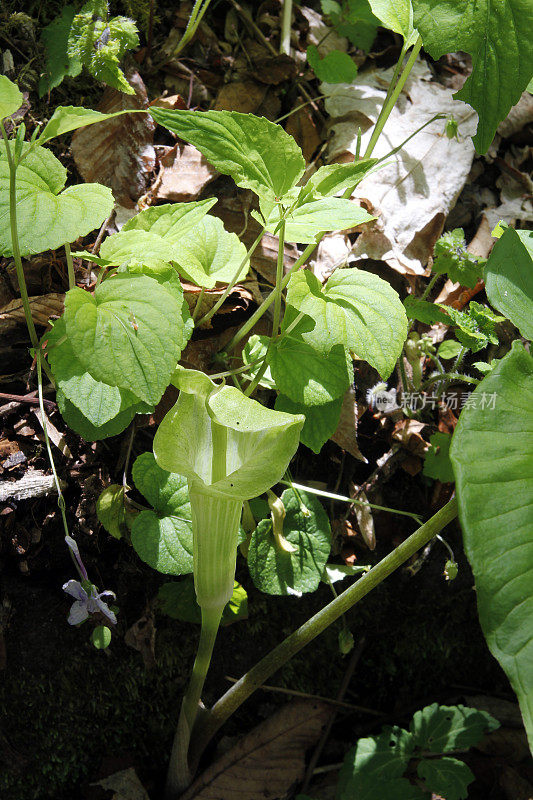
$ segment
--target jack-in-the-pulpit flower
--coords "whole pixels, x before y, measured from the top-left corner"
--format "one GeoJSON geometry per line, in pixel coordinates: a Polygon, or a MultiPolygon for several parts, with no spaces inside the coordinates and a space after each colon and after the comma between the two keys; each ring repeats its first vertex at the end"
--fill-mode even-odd
{"type": "Polygon", "coordinates": [[[232,595],[240,518],[244,501],[262,494],[281,479],[298,445],[300,431],[305,420],[303,416],[269,410],[234,387],[218,386],[203,373],[179,367],[172,380],[181,391],[177,402],[161,423],[154,440],[154,455],[163,469],[184,475],[188,480],[192,514],[195,588],[199,605],[204,609],[216,609],[221,611],[232,595]]]}

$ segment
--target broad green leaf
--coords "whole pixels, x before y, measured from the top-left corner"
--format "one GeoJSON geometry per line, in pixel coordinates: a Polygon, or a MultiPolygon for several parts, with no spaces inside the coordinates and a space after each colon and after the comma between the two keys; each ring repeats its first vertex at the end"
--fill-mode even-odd
{"type": "Polygon", "coordinates": [[[533,357],[516,341],[512,349],[478,386],[470,398],[475,402],[462,412],[454,434],[450,454],[455,474],[460,517],[465,547],[474,575],[480,621],[488,646],[506,673],[518,697],[530,745],[533,749],[533,599],[531,592],[533,573],[533,530],[531,510],[533,506],[533,357]]]}
{"type": "Polygon", "coordinates": [[[177,403],[162,421],[154,439],[154,453],[159,464],[165,469],[186,476],[190,481],[227,498],[248,499],[263,493],[280,479],[297,447],[300,432],[304,418],[268,409],[256,401],[244,396],[239,390],[228,386],[218,387],[203,373],[179,368],[173,377],[173,381],[181,390],[177,403]]]}
{"type": "Polygon", "coordinates": [[[362,159],[348,164],[335,164],[322,166],[313,174],[302,188],[300,194],[301,201],[312,194],[325,196],[330,196],[350,187],[354,187],[367,175],[371,172],[378,163],[378,159],[362,159]]]}
{"type": "Polygon", "coordinates": [[[156,462],[153,454],[148,452],[140,455],[134,463],[132,470],[133,479],[137,488],[151,504],[155,510],[143,510],[134,520],[131,531],[132,545],[142,560],[161,573],[175,575],[180,575],[193,572],[193,555],[191,510],[186,477],[164,471],[156,462]]]}
{"type": "Polygon", "coordinates": [[[511,228],[507,228],[500,239],[495,244],[485,267],[485,286],[488,298],[493,306],[511,320],[525,338],[533,340],[533,232],[524,230],[517,231],[511,228]]]}
{"type": "Polygon", "coordinates": [[[353,366],[343,345],[334,345],[328,353],[316,349],[305,341],[299,333],[300,324],[291,333],[280,338],[272,347],[269,356],[269,362],[272,376],[279,391],[294,402],[308,406],[320,406],[342,397],[353,381],[353,366]]]}
{"type": "Polygon", "coordinates": [[[447,339],[441,343],[438,349],[438,356],[440,359],[447,360],[457,357],[464,347],[458,341],[451,339],[447,339]]]}
{"type": "Polygon", "coordinates": [[[461,705],[453,706],[444,706],[434,703],[414,713],[410,726],[416,748],[434,753],[445,753],[468,749],[478,743],[486,733],[499,727],[499,723],[486,712],[461,705]]]}
{"type": "Polygon", "coordinates": [[[74,404],[88,421],[97,428],[104,425],[130,406],[139,405],[140,399],[127,390],[95,380],[78,359],[66,334],[65,318],[61,317],[44,337],[47,342],[47,357],[58,387],[69,401],[74,404]]]}
{"type": "Polygon", "coordinates": [[[383,26],[403,36],[405,41],[405,46],[409,47],[415,43],[419,33],[414,29],[413,20],[413,8],[411,0],[369,0],[370,5],[373,13],[381,22],[383,26]]]}
{"type": "MultiPolygon", "coordinates": [[[[175,261],[181,274],[199,286],[207,288],[213,288],[217,282],[228,283],[232,280],[246,256],[246,247],[241,242],[236,234],[226,231],[221,219],[207,214],[188,234],[184,235],[176,245],[175,261]]],[[[249,262],[240,269],[239,278],[243,278],[249,270],[249,262]]]]}
{"type": "MultiPolygon", "coordinates": [[[[356,203],[348,199],[333,197],[315,199],[312,195],[311,198],[296,208],[286,217],[285,240],[290,242],[309,243],[315,242],[319,233],[340,230],[341,231],[370,221],[374,218],[356,203]]],[[[266,221],[267,230],[274,233],[279,224],[279,212],[277,204],[261,204],[261,209],[266,221]]]]}
{"type": "Polygon", "coordinates": [[[479,259],[471,255],[466,249],[466,244],[463,229],[456,229],[445,234],[436,242],[434,250],[434,260],[432,268],[432,272],[436,274],[447,274],[451,280],[472,289],[482,277],[482,270],[486,259],[479,259]]]}
{"type": "MultiPolygon", "coordinates": [[[[17,209],[17,225],[21,255],[26,256],[56,248],[87,234],[99,226],[109,215],[115,203],[110,188],[97,184],[82,184],[69,187],[61,192],[66,180],[66,170],[50,151],[36,146],[18,167],[16,177],[17,209]]],[[[0,143],[0,254],[12,256],[11,233],[9,223],[9,171],[4,143],[0,143]]],[[[23,153],[27,152],[29,145],[25,144],[23,153]]]]}
{"type": "Polygon", "coordinates": [[[372,13],[368,0],[345,0],[342,5],[334,0],[321,0],[322,12],[330,17],[332,23],[339,35],[346,37],[357,47],[368,53],[377,33],[377,26],[381,23],[372,13]]]}
{"type": "Polygon", "coordinates": [[[50,140],[56,137],[89,125],[128,113],[147,113],[143,110],[134,110],[130,109],[111,113],[102,113],[94,110],[73,106],[58,106],[55,110],[52,116],[38,138],[39,145],[43,145],[50,140]]]}
{"type": "Polygon", "coordinates": [[[294,274],[290,280],[287,293],[287,305],[311,317],[315,323],[314,329],[301,334],[304,340],[317,346],[320,341],[325,348],[341,344],[361,359],[368,361],[385,379],[390,375],[402,350],[407,333],[407,319],[404,308],[396,292],[385,281],[370,273],[353,268],[336,270],[323,287],[315,276],[306,269],[294,274]]]}
{"type": "Polygon", "coordinates": [[[431,760],[424,759],[418,764],[417,771],[419,777],[425,780],[427,786],[432,792],[442,796],[449,800],[466,800],[468,796],[468,785],[474,781],[475,777],[467,765],[463,762],[454,758],[446,757],[441,759],[431,760]]]}
{"type": "Polygon", "coordinates": [[[105,261],[106,265],[117,265],[133,260],[140,261],[145,265],[160,268],[163,263],[176,261],[177,247],[182,238],[198,224],[216,202],[215,197],[200,202],[167,204],[160,206],[151,207],[141,212],[127,222],[119,233],[107,238],[102,245],[100,255],[105,261]]]}
{"type": "Polygon", "coordinates": [[[89,442],[102,440],[102,439],[117,435],[126,429],[137,413],[149,413],[154,409],[141,402],[136,405],[127,404],[117,415],[107,422],[100,426],[93,425],[83,414],[79,409],[66,398],[62,391],[58,387],[56,395],[56,399],[60,412],[68,426],[84,439],[89,442]]]}
{"type": "Polygon", "coordinates": [[[300,442],[318,454],[324,445],[336,431],[339,421],[343,398],[341,397],[324,404],[311,406],[296,402],[281,394],[276,398],[275,405],[276,410],[297,414],[304,414],[305,422],[300,435],[300,442]]]}
{"type": "Polygon", "coordinates": [[[265,593],[277,595],[286,595],[312,592],[318,587],[331,549],[331,532],[327,515],[317,496],[287,488],[281,498],[286,512],[283,524],[283,535],[289,544],[296,548],[294,552],[288,552],[277,545],[272,532],[272,519],[261,520],[253,533],[248,552],[248,566],[255,586],[265,593]]]}
{"type": "Polygon", "coordinates": [[[453,96],[470,104],[480,114],[477,132],[473,140],[478,153],[486,152],[492,141],[498,125],[519,100],[522,93],[527,87],[533,73],[533,49],[531,45],[531,32],[533,28],[533,5],[530,0],[455,0],[449,3],[438,0],[413,0],[415,23],[422,36],[425,50],[436,60],[447,53],[463,50],[472,55],[472,72],[461,90],[453,96]]]}
{"type": "MultiPolygon", "coordinates": [[[[201,624],[201,609],[197,602],[194,585],[192,578],[188,575],[184,580],[167,583],[160,587],[158,595],[162,611],[172,618],[187,622],[201,624]]],[[[238,582],[234,580],[234,588],[232,596],[224,608],[221,621],[223,627],[237,621],[248,617],[248,597],[246,591],[238,582]]]]}
{"type": "Polygon", "coordinates": [[[409,295],[404,299],[404,305],[406,313],[409,319],[416,320],[425,324],[431,325],[438,322],[450,325],[450,319],[443,306],[409,295]]]}
{"type": "Polygon", "coordinates": [[[96,503],[96,509],[98,520],[110,535],[117,539],[121,539],[127,529],[125,508],[124,503],[124,486],[116,484],[111,484],[100,494],[96,503]]]}
{"type": "Polygon", "coordinates": [[[9,116],[19,109],[23,101],[23,96],[17,86],[4,75],[0,75],[0,121],[9,116]]]}
{"type": "Polygon", "coordinates": [[[148,403],[157,403],[168,385],[180,354],[183,326],[180,303],[169,292],[153,279],[144,276],[132,277],[127,274],[118,274],[105,280],[92,295],[78,288],[71,289],[65,296],[65,318],[67,334],[77,357],[95,379],[127,389],[148,403]]]}
{"type": "Polygon", "coordinates": [[[252,190],[261,197],[272,200],[283,197],[297,182],[303,173],[305,164],[301,151],[294,139],[285,132],[282,127],[271,122],[265,118],[243,113],[223,111],[209,111],[205,112],[169,110],[152,107],[150,113],[156,122],[166,127],[181,138],[194,145],[219,172],[230,175],[238,186],[252,190]]]}
{"type": "Polygon", "coordinates": [[[431,447],[425,455],[423,474],[426,476],[442,482],[452,482],[455,480],[453,471],[449,456],[449,450],[451,442],[451,435],[446,433],[436,432],[431,436],[430,441],[431,447]]]}
{"type": "Polygon", "coordinates": [[[351,83],[357,75],[357,66],[347,53],[337,50],[332,51],[322,58],[320,57],[318,49],[315,45],[310,45],[307,49],[307,59],[317,78],[321,81],[334,84],[339,83],[351,83]]]}
{"type": "Polygon", "coordinates": [[[67,52],[68,38],[73,19],[76,12],[75,8],[69,5],[63,8],[60,15],[53,20],[50,24],[43,29],[41,37],[46,51],[46,68],[39,81],[39,96],[41,97],[52,89],[60,85],[66,76],[75,77],[81,72],[82,65],[78,58],[70,58],[67,52]]]}
{"type": "MultiPolygon", "coordinates": [[[[340,771],[337,789],[337,800],[351,800],[355,797],[370,800],[377,797],[387,800],[397,800],[406,796],[400,791],[408,781],[398,782],[406,769],[414,749],[413,735],[396,726],[384,728],[382,733],[377,736],[359,739],[358,744],[346,754],[343,765],[340,771]],[[369,792],[373,786],[373,793],[369,792]]],[[[421,792],[418,796],[425,797],[421,792]]]]}

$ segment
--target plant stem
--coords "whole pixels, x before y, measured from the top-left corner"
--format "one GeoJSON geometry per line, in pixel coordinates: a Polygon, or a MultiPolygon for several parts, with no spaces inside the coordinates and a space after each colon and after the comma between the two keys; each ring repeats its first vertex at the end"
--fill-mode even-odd
{"type": "Polygon", "coordinates": [[[198,314],[200,310],[202,301],[205,293],[205,287],[201,287],[201,289],[196,301],[194,309],[192,315],[192,321],[195,322],[198,314]]]}
{"type": "Polygon", "coordinates": [[[221,609],[203,609],[200,639],[191,677],[187,691],[183,699],[178,726],[174,739],[167,777],[165,796],[170,800],[176,798],[190,784],[190,775],[187,756],[190,737],[200,706],[202,693],[214,646],[222,613],[221,609]]]}
{"type": "Polygon", "coordinates": [[[75,279],[75,275],[73,261],[70,246],[70,244],[66,243],[64,244],[67,264],[68,276],[69,290],[75,288],[76,284],[75,279]]]}
{"type": "Polygon", "coordinates": [[[201,319],[198,324],[200,325],[206,323],[219,309],[225,301],[238,281],[246,264],[250,261],[250,259],[260,242],[265,232],[266,228],[262,228],[256,239],[247,252],[230,282],[217,302],[201,319]]]}
{"type": "Polygon", "coordinates": [[[481,381],[478,379],[460,373],[448,372],[449,373],[439,374],[431,376],[421,385],[420,389],[426,388],[436,382],[446,379],[446,385],[452,381],[460,381],[475,385],[477,386],[481,381]]]}
{"type": "Polygon", "coordinates": [[[439,277],[438,273],[432,276],[423,293],[420,298],[422,300],[426,300],[426,299],[432,290],[437,281],[439,277]]]}
{"type": "Polygon", "coordinates": [[[200,719],[191,744],[191,765],[195,768],[207,744],[225,722],[250,695],[297,653],[352,607],[431,540],[437,534],[457,516],[457,503],[454,497],[446,505],[367,573],[326,606],[263,658],[219,699],[212,708],[200,719]]]}
{"type": "Polygon", "coordinates": [[[7,160],[8,160],[10,182],[9,187],[10,215],[10,226],[13,256],[15,265],[17,278],[26,322],[32,346],[37,351],[39,347],[39,343],[33,319],[26,285],[19,244],[17,224],[16,183],[16,167],[10,145],[3,123],[0,120],[0,130],[5,143],[7,160]]]}
{"type": "Polygon", "coordinates": [[[419,524],[421,524],[420,515],[374,504],[364,501],[351,498],[334,493],[318,489],[291,481],[281,480],[280,483],[294,489],[299,489],[306,492],[341,502],[345,502],[354,505],[359,505],[395,514],[409,517],[413,519],[419,524]]]}
{"type": "Polygon", "coordinates": [[[418,37],[403,71],[395,86],[394,84],[401,67],[405,53],[405,44],[402,49],[399,60],[397,65],[383,105],[377,120],[370,140],[363,158],[369,158],[373,151],[377,141],[392,110],[405,84],[415,62],[422,47],[422,39],[418,37]]]}
{"type": "Polygon", "coordinates": [[[280,54],[290,55],[291,28],[292,18],[292,8],[293,4],[292,0],[283,0],[283,5],[281,26],[280,49],[280,54]]]}

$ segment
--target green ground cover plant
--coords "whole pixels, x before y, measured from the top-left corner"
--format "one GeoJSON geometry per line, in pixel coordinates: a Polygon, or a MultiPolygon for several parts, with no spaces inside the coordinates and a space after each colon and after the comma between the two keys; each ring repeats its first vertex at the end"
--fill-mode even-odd
{"type": "MultiPolygon", "coordinates": [[[[171,581],[161,592],[170,614],[201,617],[199,649],[180,714],[168,773],[167,796],[172,800],[189,785],[206,746],[225,721],[265,679],[441,531],[458,514],[475,579],[480,620],[488,644],[516,690],[529,738],[533,744],[533,643],[531,581],[533,570],[533,363],[528,343],[533,337],[533,233],[504,228],[486,264],[466,255],[462,230],[445,235],[436,246],[434,271],[471,287],[482,276],[491,307],[472,301],[464,312],[430,301],[433,279],[422,297],[401,298],[385,280],[358,268],[339,269],[323,284],[304,266],[325,233],[364,225],[374,218],[349,198],[360,181],[384,162],[372,157],[374,146],[423,45],[433,57],[463,48],[473,56],[473,72],[458,95],[479,112],[479,126],[473,142],[480,153],[488,148],[498,124],[532,79],[533,55],[525,34],[533,27],[533,11],[528,0],[509,0],[500,6],[466,0],[453,4],[427,0],[368,0],[373,16],[405,39],[400,58],[366,152],[352,163],[321,167],[302,185],[306,161],[294,139],[267,118],[234,112],[150,109],[153,120],[199,150],[214,168],[257,196],[260,234],[248,249],[209,212],[216,200],[154,206],[140,212],[103,243],[98,256],[84,250],[75,252],[99,269],[98,285],[92,293],[76,287],[70,244],[102,225],[114,207],[110,189],[94,183],[66,187],[66,169],[45,144],[56,137],[114,116],[72,106],[58,107],[47,125],[28,139],[22,122],[10,138],[0,122],[0,253],[14,260],[37,373],[43,417],[42,370],[54,384],[61,413],[69,427],[89,442],[122,433],[138,414],[152,413],[169,385],[179,389],[179,398],[158,427],[151,452],[137,458],[132,478],[151,508],[132,508],[123,487],[113,486],[99,499],[99,518],[114,537],[128,536],[141,559],[167,576],[193,576],[197,610],[184,583],[171,581]],[[330,524],[314,489],[296,485],[287,470],[300,440],[318,453],[338,424],[343,395],[353,382],[353,358],[368,362],[385,382],[397,368],[406,394],[433,386],[438,396],[453,379],[475,386],[470,406],[463,410],[451,442],[436,441],[425,470],[428,476],[455,477],[457,495],[412,535],[258,663],[209,710],[200,701],[219,625],[246,601],[234,578],[238,547],[245,556],[254,584],[264,592],[283,595],[314,591],[321,581],[356,577],[354,569],[339,576],[328,563],[331,546],[330,524]],[[220,372],[208,375],[177,363],[196,325],[211,318],[249,267],[250,258],[266,231],[279,237],[275,288],[219,355],[220,372]],[[39,342],[31,314],[21,258],[64,246],[70,277],[64,312],[39,342]],[[465,357],[497,341],[497,323],[508,318],[520,333],[499,363],[477,361],[481,379],[459,371],[465,357]],[[200,320],[189,313],[180,278],[193,283],[203,292],[219,282],[227,285],[221,298],[200,320]],[[437,349],[412,329],[414,322],[446,322],[456,337],[437,349]],[[284,243],[306,245],[289,272],[284,271],[284,243]],[[272,307],[271,335],[249,336],[255,324],[272,307]],[[424,381],[415,367],[423,354],[433,360],[436,370],[424,381]],[[276,393],[274,409],[253,398],[259,386],[276,393]],[[288,487],[279,499],[270,489],[284,479],[288,487]],[[235,366],[235,348],[245,342],[242,360],[235,366]],[[413,366],[412,378],[405,375],[404,358],[413,366]],[[510,24],[514,14],[526,22],[516,28],[510,24]],[[489,38],[495,45],[490,52],[481,45],[489,38]]],[[[71,22],[66,75],[85,65],[99,79],[128,92],[118,61],[137,36],[128,24],[107,18],[107,4],[88,4],[71,22]],[[83,28],[75,48],[70,39],[77,23],[83,28]],[[93,15],[93,39],[86,39],[89,13],[93,15]],[[106,56],[103,72],[94,60],[106,56]]],[[[97,610],[106,614],[108,623],[91,633],[95,648],[108,646],[116,610],[91,581],[67,527],[63,497],[57,484],[66,537],[80,580],[64,585],[75,600],[70,614],[78,623],[97,610]]],[[[0,117],[3,121],[19,108],[23,98],[15,83],[0,75],[0,117]]],[[[440,790],[434,766],[426,766],[420,776],[440,790]]],[[[195,4],[193,28],[209,4],[195,4]]]]}

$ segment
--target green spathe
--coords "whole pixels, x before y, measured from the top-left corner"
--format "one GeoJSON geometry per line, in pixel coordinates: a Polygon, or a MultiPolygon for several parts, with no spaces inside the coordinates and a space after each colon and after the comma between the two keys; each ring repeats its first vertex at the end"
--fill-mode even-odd
{"type": "Polygon", "coordinates": [[[162,421],[154,439],[154,454],[161,468],[186,476],[189,484],[193,530],[195,588],[199,604],[204,609],[222,609],[232,595],[239,525],[243,501],[263,493],[281,478],[298,445],[299,434],[304,422],[304,417],[269,410],[232,387],[217,387],[204,373],[178,368],[172,380],[181,390],[177,403],[162,421]]]}
{"type": "Polygon", "coordinates": [[[450,455],[455,474],[460,517],[466,552],[474,574],[480,623],[489,647],[506,673],[518,697],[530,744],[533,748],[533,598],[531,592],[533,573],[533,357],[516,341],[511,350],[483,380],[472,395],[475,405],[463,410],[453,437],[450,455]]]}

